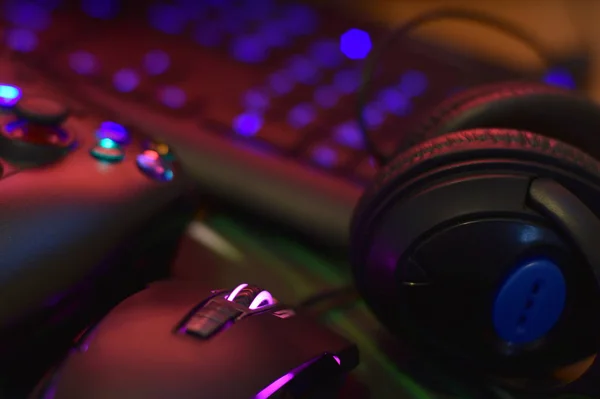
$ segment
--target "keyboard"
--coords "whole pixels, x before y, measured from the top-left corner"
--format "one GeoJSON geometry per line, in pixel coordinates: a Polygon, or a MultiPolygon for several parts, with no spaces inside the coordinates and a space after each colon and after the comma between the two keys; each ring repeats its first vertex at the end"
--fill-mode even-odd
{"type": "MultiPolygon", "coordinates": [[[[208,193],[227,202],[278,221],[333,245],[346,246],[353,207],[375,173],[355,121],[356,98],[364,60],[385,29],[360,23],[334,12],[306,4],[272,0],[181,0],[169,2],[94,0],[63,2],[55,0],[5,0],[2,25],[6,46],[15,60],[33,69],[79,103],[93,106],[113,120],[133,130],[140,130],[169,142],[191,174],[208,193]]],[[[416,40],[405,40],[389,50],[374,79],[374,91],[366,110],[366,119],[374,137],[385,149],[392,150],[423,111],[455,92],[474,85],[520,77],[515,73],[416,40]]]]}

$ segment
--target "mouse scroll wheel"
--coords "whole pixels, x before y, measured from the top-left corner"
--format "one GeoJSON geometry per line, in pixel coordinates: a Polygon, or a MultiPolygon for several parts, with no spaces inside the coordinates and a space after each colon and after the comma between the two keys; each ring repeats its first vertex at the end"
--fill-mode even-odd
{"type": "Polygon", "coordinates": [[[255,285],[241,284],[232,291],[227,298],[227,300],[249,308],[249,309],[254,310],[267,306],[274,305],[275,301],[271,294],[267,291],[255,285]]]}

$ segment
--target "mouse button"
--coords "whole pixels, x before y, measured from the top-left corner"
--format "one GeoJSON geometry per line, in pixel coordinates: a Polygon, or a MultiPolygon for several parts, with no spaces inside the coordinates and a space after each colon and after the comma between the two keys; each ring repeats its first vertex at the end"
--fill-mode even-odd
{"type": "Polygon", "coordinates": [[[217,299],[213,299],[197,310],[188,320],[184,325],[184,329],[187,334],[198,336],[205,339],[210,337],[232,322],[243,313],[241,310],[237,309],[228,302],[221,301],[217,299]]]}
{"type": "Polygon", "coordinates": [[[207,317],[193,315],[184,326],[185,331],[187,334],[199,337],[205,339],[209,338],[216,333],[223,327],[225,323],[220,322],[207,317]]]}

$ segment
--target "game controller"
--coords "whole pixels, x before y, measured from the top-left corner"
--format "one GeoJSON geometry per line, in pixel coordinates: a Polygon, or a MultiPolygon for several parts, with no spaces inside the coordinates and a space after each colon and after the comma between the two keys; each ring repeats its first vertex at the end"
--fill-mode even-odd
{"type": "MultiPolygon", "coordinates": [[[[163,273],[193,210],[190,186],[167,145],[155,142],[73,102],[56,88],[42,87],[32,74],[17,67],[18,73],[12,76],[0,76],[0,167],[2,194],[0,201],[0,293],[0,355],[11,370],[19,369],[11,360],[35,351],[37,359],[51,359],[69,339],[69,332],[75,331],[104,306],[111,306],[145,281],[163,273]],[[21,82],[18,76],[28,76],[21,82]]],[[[36,367],[29,363],[28,371],[36,367]]]]}

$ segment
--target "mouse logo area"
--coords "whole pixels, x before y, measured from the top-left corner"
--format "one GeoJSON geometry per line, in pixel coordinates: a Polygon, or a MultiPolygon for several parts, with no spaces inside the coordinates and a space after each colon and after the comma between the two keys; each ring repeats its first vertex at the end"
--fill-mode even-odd
{"type": "Polygon", "coordinates": [[[292,309],[282,309],[284,310],[279,310],[271,313],[275,316],[282,319],[286,319],[292,317],[296,315],[295,311],[292,309]]]}

